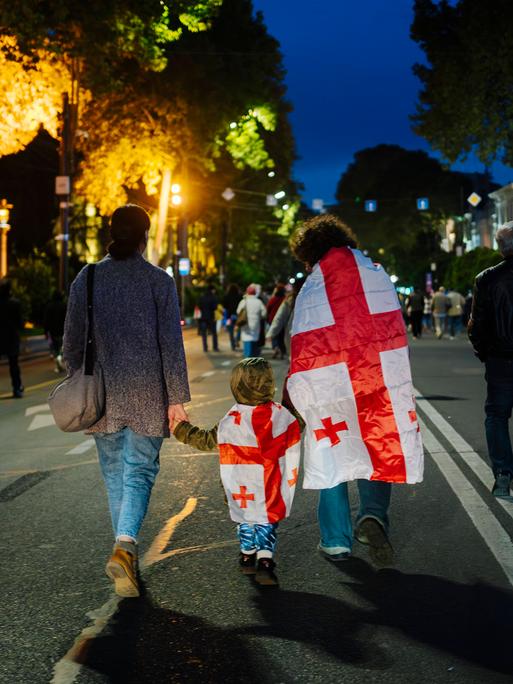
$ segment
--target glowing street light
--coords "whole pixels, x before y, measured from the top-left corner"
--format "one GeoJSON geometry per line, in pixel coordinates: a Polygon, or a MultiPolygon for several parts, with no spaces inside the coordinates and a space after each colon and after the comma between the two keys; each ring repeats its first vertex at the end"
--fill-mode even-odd
{"type": "Polygon", "coordinates": [[[176,207],[181,205],[183,201],[182,196],[178,194],[173,194],[171,200],[172,205],[176,207]]]}
{"type": "Polygon", "coordinates": [[[0,229],[1,233],[0,246],[0,278],[6,277],[8,268],[7,261],[7,235],[11,227],[9,223],[10,209],[12,209],[13,205],[8,203],[6,199],[2,199],[0,202],[0,229]]]}
{"type": "Polygon", "coordinates": [[[271,178],[275,177],[275,171],[269,171],[267,175],[271,178]]]}
{"type": "Polygon", "coordinates": [[[174,194],[179,194],[181,191],[181,185],[177,183],[173,183],[171,186],[171,193],[174,194]]]}
{"type": "Polygon", "coordinates": [[[280,199],[282,199],[286,195],[285,191],[280,191],[276,193],[275,193],[274,197],[279,200],[280,199]]]}
{"type": "Polygon", "coordinates": [[[283,210],[285,211],[289,209],[289,205],[288,204],[284,204],[282,207],[283,210]]]}
{"type": "Polygon", "coordinates": [[[399,277],[396,275],[394,274],[390,276],[390,279],[393,284],[395,284],[399,281],[399,277]]]}
{"type": "Polygon", "coordinates": [[[233,129],[237,128],[237,123],[235,122],[231,122],[229,126],[230,126],[230,129],[234,130],[233,129]]]}

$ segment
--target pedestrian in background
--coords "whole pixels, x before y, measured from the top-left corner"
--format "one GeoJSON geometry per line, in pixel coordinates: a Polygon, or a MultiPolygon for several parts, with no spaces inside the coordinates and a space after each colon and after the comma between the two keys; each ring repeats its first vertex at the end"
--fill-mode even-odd
{"type": "Polygon", "coordinates": [[[422,320],[424,312],[424,298],[418,287],[416,287],[413,293],[408,296],[406,303],[407,310],[411,324],[411,328],[413,339],[419,339],[422,335],[422,320]]]}
{"type": "Polygon", "coordinates": [[[487,395],[485,405],[485,429],[489,455],[495,480],[491,491],[498,498],[509,497],[511,481],[513,474],[513,455],[509,427],[509,421],[513,407],[513,222],[508,222],[498,230],[495,237],[504,261],[480,273],[475,280],[472,310],[468,328],[468,334],[476,355],[486,365],[485,379],[487,383],[487,395]]]}
{"type": "Polygon", "coordinates": [[[64,326],[66,314],[66,304],[63,293],[57,289],[53,294],[50,301],[45,308],[44,321],[44,330],[50,345],[50,350],[55,362],[55,372],[60,373],[65,369],[62,360],[62,347],[64,331],[64,326]]]}
{"type": "MultiPolygon", "coordinates": [[[[107,490],[115,541],[113,552],[106,566],[107,575],[114,581],[116,593],[121,596],[138,596],[137,563],[137,538],[146,513],[152,489],[159,470],[159,455],[163,440],[170,435],[170,427],[178,420],[188,420],[183,404],[190,399],[178,301],[174,280],[165,271],[150,264],[143,256],[147,243],[150,219],[147,213],[138,205],[127,205],[116,209],[112,216],[110,230],[112,241],[108,249],[109,254],[95,266],[93,297],[93,335],[96,360],[103,370],[105,389],[105,412],[101,419],[88,430],[94,437],[107,490]]],[[[79,371],[83,362],[87,315],[87,266],[79,274],[71,286],[64,335],[64,360],[70,372],[79,371]]]]}
{"type": "Polygon", "coordinates": [[[7,280],[0,281],[0,356],[6,356],[8,360],[13,394],[13,398],[22,398],[24,390],[22,382],[18,359],[20,348],[20,335],[24,325],[21,306],[20,302],[11,296],[11,283],[7,280]]]}
{"type": "Polygon", "coordinates": [[[460,331],[461,329],[463,312],[465,303],[465,300],[461,294],[453,290],[450,290],[447,295],[450,305],[448,309],[447,316],[450,339],[453,340],[460,331]]]}
{"type": "Polygon", "coordinates": [[[206,291],[200,299],[198,304],[200,311],[199,328],[202,339],[204,352],[208,352],[208,334],[210,333],[212,337],[212,343],[213,351],[218,352],[218,341],[217,328],[216,313],[219,303],[216,292],[215,286],[209,286],[206,291]]]}
{"type": "MultiPolygon", "coordinates": [[[[278,284],[275,288],[273,293],[267,305],[267,323],[271,326],[272,322],[285,298],[286,293],[284,284],[278,284]]],[[[279,358],[283,359],[286,354],[286,350],[284,341],[285,327],[282,327],[277,334],[272,336],[268,334],[271,338],[271,342],[273,351],[273,358],[279,358]]]]}
{"type": "Polygon", "coordinates": [[[237,307],[237,315],[245,313],[246,322],[241,328],[241,338],[243,345],[243,357],[259,357],[260,346],[259,342],[261,333],[261,324],[265,319],[267,313],[266,308],[262,301],[257,296],[257,290],[255,285],[250,285],[246,290],[246,294],[237,307]]]}
{"type": "Polygon", "coordinates": [[[424,332],[430,331],[433,329],[432,322],[432,302],[433,296],[432,292],[425,291],[424,300],[423,325],[424,332]]]}
{"type": "Polygon", "coordinates": [[[467,328],[470,319],[472,307],[473,297],[472,290],[469,290],[465,298],[465,302],[463,310],[463,325],[467,328]]]}
{"type": "Polygon", "coordinates": [[[272,323],[267,333],[268,338],[272,339],[277,336],[283,333],[283,338],[285,350],[285,355],[290,354],[290,333],[292,324],[295,301],[298,294],[304,281],[296,279],[290,290],[286,295],[276,314],[273,319],[272,323]]]}
{"type": "Polygon", "coordinates": [[[239,286],[235,284],[230,284],[226,291],[222,302],[225,311],[226,319],[226,325],[229,335],[231,348],[234,352],[238,345],[235,323],[237,319],[237,309],[242,297],[239,286]]]}
{"type": "Polygon", "coordinates": [[[445,288],[441,285],[438,291],[434,294],[431,306],[432,310],[436,335],[438,339],[442,339],[443,336],[446,329],[446,322],[447,312],[451,305],[451,303],[445,293],[445,288]]]}

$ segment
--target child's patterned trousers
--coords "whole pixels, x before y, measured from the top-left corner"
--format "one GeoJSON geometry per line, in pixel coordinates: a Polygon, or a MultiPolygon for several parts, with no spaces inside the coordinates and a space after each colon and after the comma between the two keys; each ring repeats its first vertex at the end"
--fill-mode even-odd
{"type": "Polygon", "coordinates": [[[277,544],[277,536],[276,531],[279,524],[258,524],[240,523],[237,528],[237,532],[240,543],[241,552],[248,555],[256,552],[258,558],[272,558],[277,544]]]}

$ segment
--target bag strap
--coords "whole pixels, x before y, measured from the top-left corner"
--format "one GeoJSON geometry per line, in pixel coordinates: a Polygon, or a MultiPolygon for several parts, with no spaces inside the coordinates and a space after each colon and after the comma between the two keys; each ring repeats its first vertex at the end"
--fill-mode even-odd
{"type": "Polygon", "coordinates": [[[93,322],[93,296],[94,284],[95,264],[90,264],[87,269],[87,327],[84,370],[84,375],[93,375],[94,371],[93,322]]]}

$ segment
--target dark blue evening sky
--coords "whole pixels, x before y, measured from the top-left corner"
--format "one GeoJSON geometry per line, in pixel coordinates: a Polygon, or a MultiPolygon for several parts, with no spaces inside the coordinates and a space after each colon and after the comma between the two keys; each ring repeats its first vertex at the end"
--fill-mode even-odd
{"type": "MultiPolygon", "coordinates": [[[[293,105],[292,121],[299,159],[295,167],[295,178],[305,184],[305,199],[322,198],[327,202],[332,202],[338,180],[357,150],[382,143],[398,144],[410,149],[423,149],[432,153],[427,143],[412,132],[408,117],[414,110],[419,83],[412,73],[412,64],[423,60],[423,53],[408,36],[413,14],[413,0],[324,0],[318,3],[302,0],[254,0],[255,9],[262,11],[270,33],[280,41],[287,71],[288,98],[293,105]]],[[[491,169],[495,180],[502,184],[513,180],[513,171],[498,164],[491,169]]],[[[476,159],[452,167],[467,171],[483,171],[483,166],[476,159]]]]}

